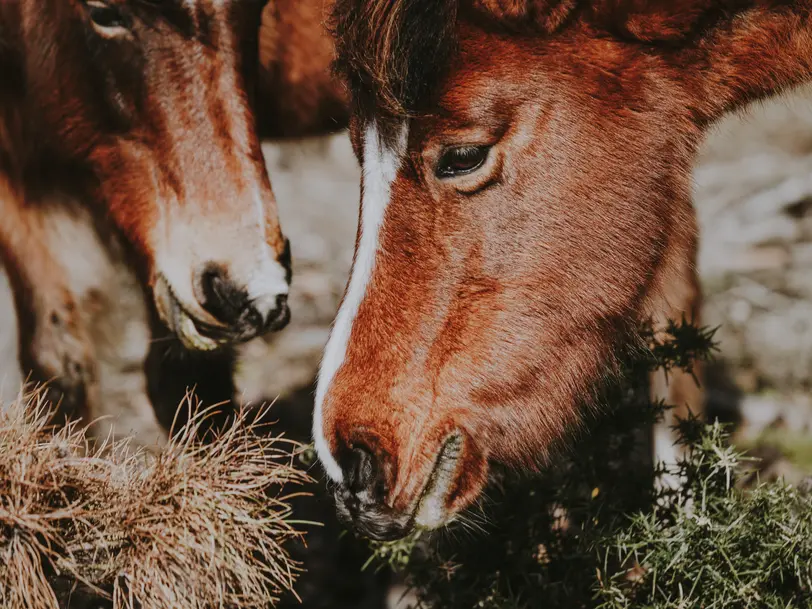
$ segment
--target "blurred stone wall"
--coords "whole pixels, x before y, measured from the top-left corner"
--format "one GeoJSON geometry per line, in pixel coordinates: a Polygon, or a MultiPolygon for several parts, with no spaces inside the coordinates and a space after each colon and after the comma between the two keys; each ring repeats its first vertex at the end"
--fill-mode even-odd
{"type": "Polygon", "coordinates": [[[695,172],[696,201],[702,232],[699,266],[705,292],[704,323],[719,326],[720,358],[709,380],[711,403],[723,411],[735,409],[753,433],[775,424],[797,433],[812,435],[812,207],[812,87],[755,106],[742,115],[729,117],[715,129],[705,146],[695,172]]]}

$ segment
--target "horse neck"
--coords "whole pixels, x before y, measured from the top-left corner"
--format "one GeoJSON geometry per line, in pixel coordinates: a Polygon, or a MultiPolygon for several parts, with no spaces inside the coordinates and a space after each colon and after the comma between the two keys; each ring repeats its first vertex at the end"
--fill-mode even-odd
{"type": "Polygon", "coordinates": [[[331,68],[334,57],[334,46],[332,38],[323,25],[335,0],[275,0],[268,3],[263,11],[259,48],[260,62],[260,122],[263,135],[269,137],[296,137],[321,134],[345,128],[348,121],[348,98],[343,85],[333,76],[331,68]]]}
{"type": "Polygon", "coordinates": [[[22,171],[20,153],[24,143],[24,126],[27,121],[24,115],[25,105],[25,67],[23,57],[24,50],[21,38],[20,22],[21,18],[21,3],[7,0],[0,0],[0,73],[4,79],[0,90],[0,172],[9,178],[22,171]]]}
{"type": "MultiPolygon", "coordinates": [[[[41,191],[44,184],[67,182],[73,184],[79,181],[77,167],[62,167],[63,156],[54,124],[45,124],[42,110],[44,101],[59,107],[61,102],[55,101],[54,96],[61,95],[48,89],[54,82],[52,75],[53,66],[66,65],[70,63],[66,58],[51,58],[48,52],[39,54],[54,65],[43,64],[36,56],[38,51],[48,48],[49,41],[41,39],[46,35],[56,39],[63,33],[41,26],[44,11],[52,9],[46,0],[0,0],[0,71],[3,81],[0,91],[0,172],[20,190],[28,194],[41,191]]],[[[60,22],[60,15],[51,15],[53,22],[60,22]]]]}

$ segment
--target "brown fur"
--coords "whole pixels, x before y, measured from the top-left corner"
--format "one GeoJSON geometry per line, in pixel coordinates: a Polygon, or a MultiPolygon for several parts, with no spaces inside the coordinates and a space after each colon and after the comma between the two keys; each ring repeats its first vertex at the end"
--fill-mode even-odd
{"type": "Polygon", "coordinates": [[[336,56],[333,42],[325,28],[325,21],[333,4],[332,0],[270,0],[263,9],[260,36],[260,71],[258,109],[260,116],[260,131],[263,136],[271,138],[285,138],[318,135],[345,129],[348,119],[348,92],[344,83],[333,75],[331,69],[336,56]]]}
{"type": "MultiPolygon", "coordinates": [[[[812,77],[811,2],[710,0],[558,2],[483,0],[444,3],[435,15],[412,10],[419,1],[343,0],[335,12],[340,67],[345,70],[356,94],[352,132],[357,152],[363,149],[366,124],[408,117],[408,139],[380,231],[374,269],[353,324],[345,357],[326,392],[322,422],[325,440],[341,467],[348,468],[347,449],[361,447],[373,453],[380,476],[381,502],[399,516],[417,512],[442,445],[452,433],[463,437],[462,457],[453,465],[457,482],[444,497],[445,521],[479,497],[490,459],[527,469],[553,457],[550,449],[585,419],[583,407],[622,347],[634,340],[633,327],[645,318],[696,317],[699,299],[695,266],[697,230],[690,194],[690,169],[705,129],[724,113],[812,77]],[[471,175],[440,181],[433,172],[447,146],[491,145],[488,161],[471,175]],[[430,67],[402,33],[423,31],[435,38],[433,48],[452,49],[430,67]]],[[[676,398],[697,399],[683,377],[670,388],[676,398]]]]}
{"type": "MultiPolygon", "coordinates": [[[[177,359],[167,355],[179,351],[153,313],[147,315],[137,307],[141,292],[133,293],[132,277],[116,246],[122,236],[148,292],[158,272],[155,233],[188,226],[189,233],[173,239],[179,255],[211,252],[221,244],[221,265],[239,264],[234,252],[261,250],[262,241],[285,265],[291,250],[282,235],[255,127],[266,137],[298,136],[334,131],[347,121],[346,89],[330,72],[334,49],[322,26],[324,0],[276,0],[266,4],[260,23],[261,2],[232,2],[239,9],[217,14],[212,4],[202,0],[192,9],[131,0],[111,1],[143,22],[139,40],[102,42],[92,29],[82,0],[0,2],[0,161],[0,258],[11,276],[20,326],[20,363],[32,381],[50,381],[51,398],[61,400],[66,412],[93,420],[104,414],[113,417],[93,429],[104,436],[115,419],[118,433],[129,430],[139,444],[150,445],[164,437],[149,403],[171,421],[175,406],[188,386],[197,386],[206,401],[229,399],[232,357],[228,349],[204,360],[185,352],[177,359]],[[96,235],[104,252],[83,261],[80,244],[54,237],[54,225],[59,233],[79,232],[92,249],[96,235]],[[254,235],[254,187],[265,209],[265,225],[254,235]],[[98,227],[83,216],[67,221],[76,201],[96,214],[98,227]],[[140,352],[142,335],[150,328],[133,329],[140,323],[154,325],[150,355],[140,352]],[[95,280],[81,289],[71,283],[83,270],[68,265],[86,267],[95,280]]],[[[205,323],[218,326],[204,311],[198,311],[205,323]]]]}
{"type": "Polygon", "coordinates": [[[474,10],[481,12],[487,19],[498,21],[502,27],[514,28],[520,31],[532,31],[550,34],[557,30],[565,21],[576,7],[577,0],[474,0],[472,3],[474,10]]]}
{"type": "Polygon", "coordinates": [[[224,95],[217,82],[229,69],[250,63],[256,71],[256,59],[242,52],[233,39],[250,38],[257,44],[258,13],[253,17],[240,12],[206,22],[200,15],[195,27],[184,12],[161,9],[147,3],[119,0],[112,2],[139,24],[142,47],[126,41],[105,42],[89,31],[83,0],[64,2],[3,2],[0,6],[0,34],[4,39],[3,63],[18,77],[3,93],[0,121],[5,128],[2,157],[18,169],[19,187],[30,200],[43,180],[32,180],[28,173],[46,170],[54,173],[49,180],[101,202],[150,268],[153,264],[155,243],[149,233],[159,221],[155,200],[170,193],[182,200],[195,197],[221,208],[234,207],[234,193],[252,179],[267,182],[253,120],[246,103],[253,90],[253,76],[246,80],[237,71],[228,75],[235,90],[224,95]],[[189,192],[188,174],[193,171],[207,177],[198,190],[189,192]],[[229,132],[223,121],[231,117],[245,123],[229,132]],[[176,131],[187,130],[188,138],[178,138],[176,131]],[[217,54],[204,44],[221,45],[217,54]],[[194,158],[194,165],[187,168],[185,158],[194,158]]]}

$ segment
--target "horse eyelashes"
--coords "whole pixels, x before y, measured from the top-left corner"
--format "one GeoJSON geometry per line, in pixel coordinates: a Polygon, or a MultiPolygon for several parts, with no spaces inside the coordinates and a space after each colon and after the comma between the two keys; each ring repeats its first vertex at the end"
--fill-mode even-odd
{"type": "Polygon", "coordinates": [[[473,172],[484,164],[488,155],[489,147],[485,146],[462,146],[447,150],[441,157],[436,172],[437,177],[442,178],[448,178],[473,172]]]}

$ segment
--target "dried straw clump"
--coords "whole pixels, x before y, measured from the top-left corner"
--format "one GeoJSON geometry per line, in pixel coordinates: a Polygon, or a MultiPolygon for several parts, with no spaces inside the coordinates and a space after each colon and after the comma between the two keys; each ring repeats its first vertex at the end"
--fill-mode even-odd
{"type": "Polygon", "coordinates": [[[305,482],[305,475],[293,468],[294,442],[262,435],[246,412],[237,413],[233,422],[206,444],[196,438],[210,411],[195,416],[162,453],[154,457],[117,442],[96,446],[89,442],[85,430],[74,424],[54,430],[49,425],[50,414],[41,391],[8,405],[0,405],[0,607],[7,609],[55,609],[69,602],[65,596],[79,588],[107,598],[116,609],[260,608],[271,605],[282,591],[291,587],[298,569],[283,546],[285,541],[299,535],[290,519],[290,509],[283,491],[287,484],[305,482]]]}

